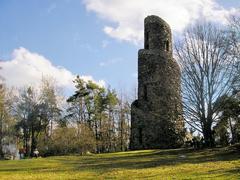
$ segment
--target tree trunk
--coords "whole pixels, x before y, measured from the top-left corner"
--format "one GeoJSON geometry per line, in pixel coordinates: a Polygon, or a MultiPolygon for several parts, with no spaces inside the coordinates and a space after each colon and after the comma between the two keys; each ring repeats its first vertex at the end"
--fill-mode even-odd
{"type": "Polygon", "coordinates": [[[232,137],[231,144],[234,144],[236,141],[235,133],[232,123],[231,118],[229,118],[229,124],[232,137]]]}
{"type": "Polygon", "coordinates": [[[205,142],[205,147],[214,147],[215,143],[214,142],[214,137],[213,132],[211,128],[211,124],[209,123],[205,123],[204,129],[203,130],[203,134],[205,142]]]}
{"type": "Polygon", "coordinates": [[[34,135],[35,134],[32,126],[31,137],[31,149],[30,153],[31,151],[30,155],[33,156],[33,153],[36,148],[37,143],[36,145],[36,139],[34,135]]]}

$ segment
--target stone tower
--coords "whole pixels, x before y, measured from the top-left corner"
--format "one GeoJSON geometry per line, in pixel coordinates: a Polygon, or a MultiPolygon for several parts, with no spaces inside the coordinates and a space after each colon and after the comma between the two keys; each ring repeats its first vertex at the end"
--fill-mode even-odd
{"type": "Polygon", "coordinates": [[[181,146],[183,142],[184,132],[184,124],[182,114],[182,107],[180,91],[180,70],[177,62],[173,59],[172,50],[172,39],[171,30],[168,24],[160,18],[156,16],[147,16],[144,21],[144,49],[140,49],[138,53],[138,99],[133,102],[131,108],[131,128],[130,149],[140,149],[163,148],[175,148],[181,146]]]}

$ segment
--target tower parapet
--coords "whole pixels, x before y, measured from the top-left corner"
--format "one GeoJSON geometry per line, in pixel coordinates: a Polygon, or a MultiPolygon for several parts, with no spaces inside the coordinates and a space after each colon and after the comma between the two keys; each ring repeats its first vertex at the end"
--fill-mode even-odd
{"type": "Polygon", "coordinates": [[[170,26],[162,19],[157,16],[152,15],[145,18],[144,23],[144,49],[148,50],[161,50],[167,52],[171,54],[172,52],[172,38],[170,26]]]}

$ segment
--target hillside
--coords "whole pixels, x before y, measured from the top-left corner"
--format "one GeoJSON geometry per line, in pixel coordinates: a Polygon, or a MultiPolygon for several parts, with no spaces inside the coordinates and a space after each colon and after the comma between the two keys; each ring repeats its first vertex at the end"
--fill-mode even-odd
{"type": "Polygon", "coordinates": [[[239,151],[232,149],[226,149],[205,150],[201,150],[197,151],[180,149],[174,150],[152,150],[134,151],[82,156],[62,156],[14,161],[0,161],[0,179],[107,179],[137,179],[141,178],[146,179],[197,179],[207,178],[222,179],[236,179],[240,177],[240,156],[239,151]]]}

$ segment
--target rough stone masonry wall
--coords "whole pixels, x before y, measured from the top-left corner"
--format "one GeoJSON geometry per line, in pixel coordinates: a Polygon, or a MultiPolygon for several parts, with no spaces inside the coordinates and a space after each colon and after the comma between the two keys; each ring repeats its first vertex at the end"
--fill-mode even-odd
{"type": "Polygon", "coordinates": [[[172,46],[171,31],[169,25],[159,17],[155,16],[148,16],[145,20],[144,24],[145,28],[145,42],[144,49],[139,50],[138,57],[138,100],[133,101],[131,108],[131,131],[130,148],[133,149],[167,148],[173,148],[178,147],[183,143],[184,129],[184,125],[182,115],[182,105],[180,91],[180,71],[178,65],[172,56],[172,46]]]}

